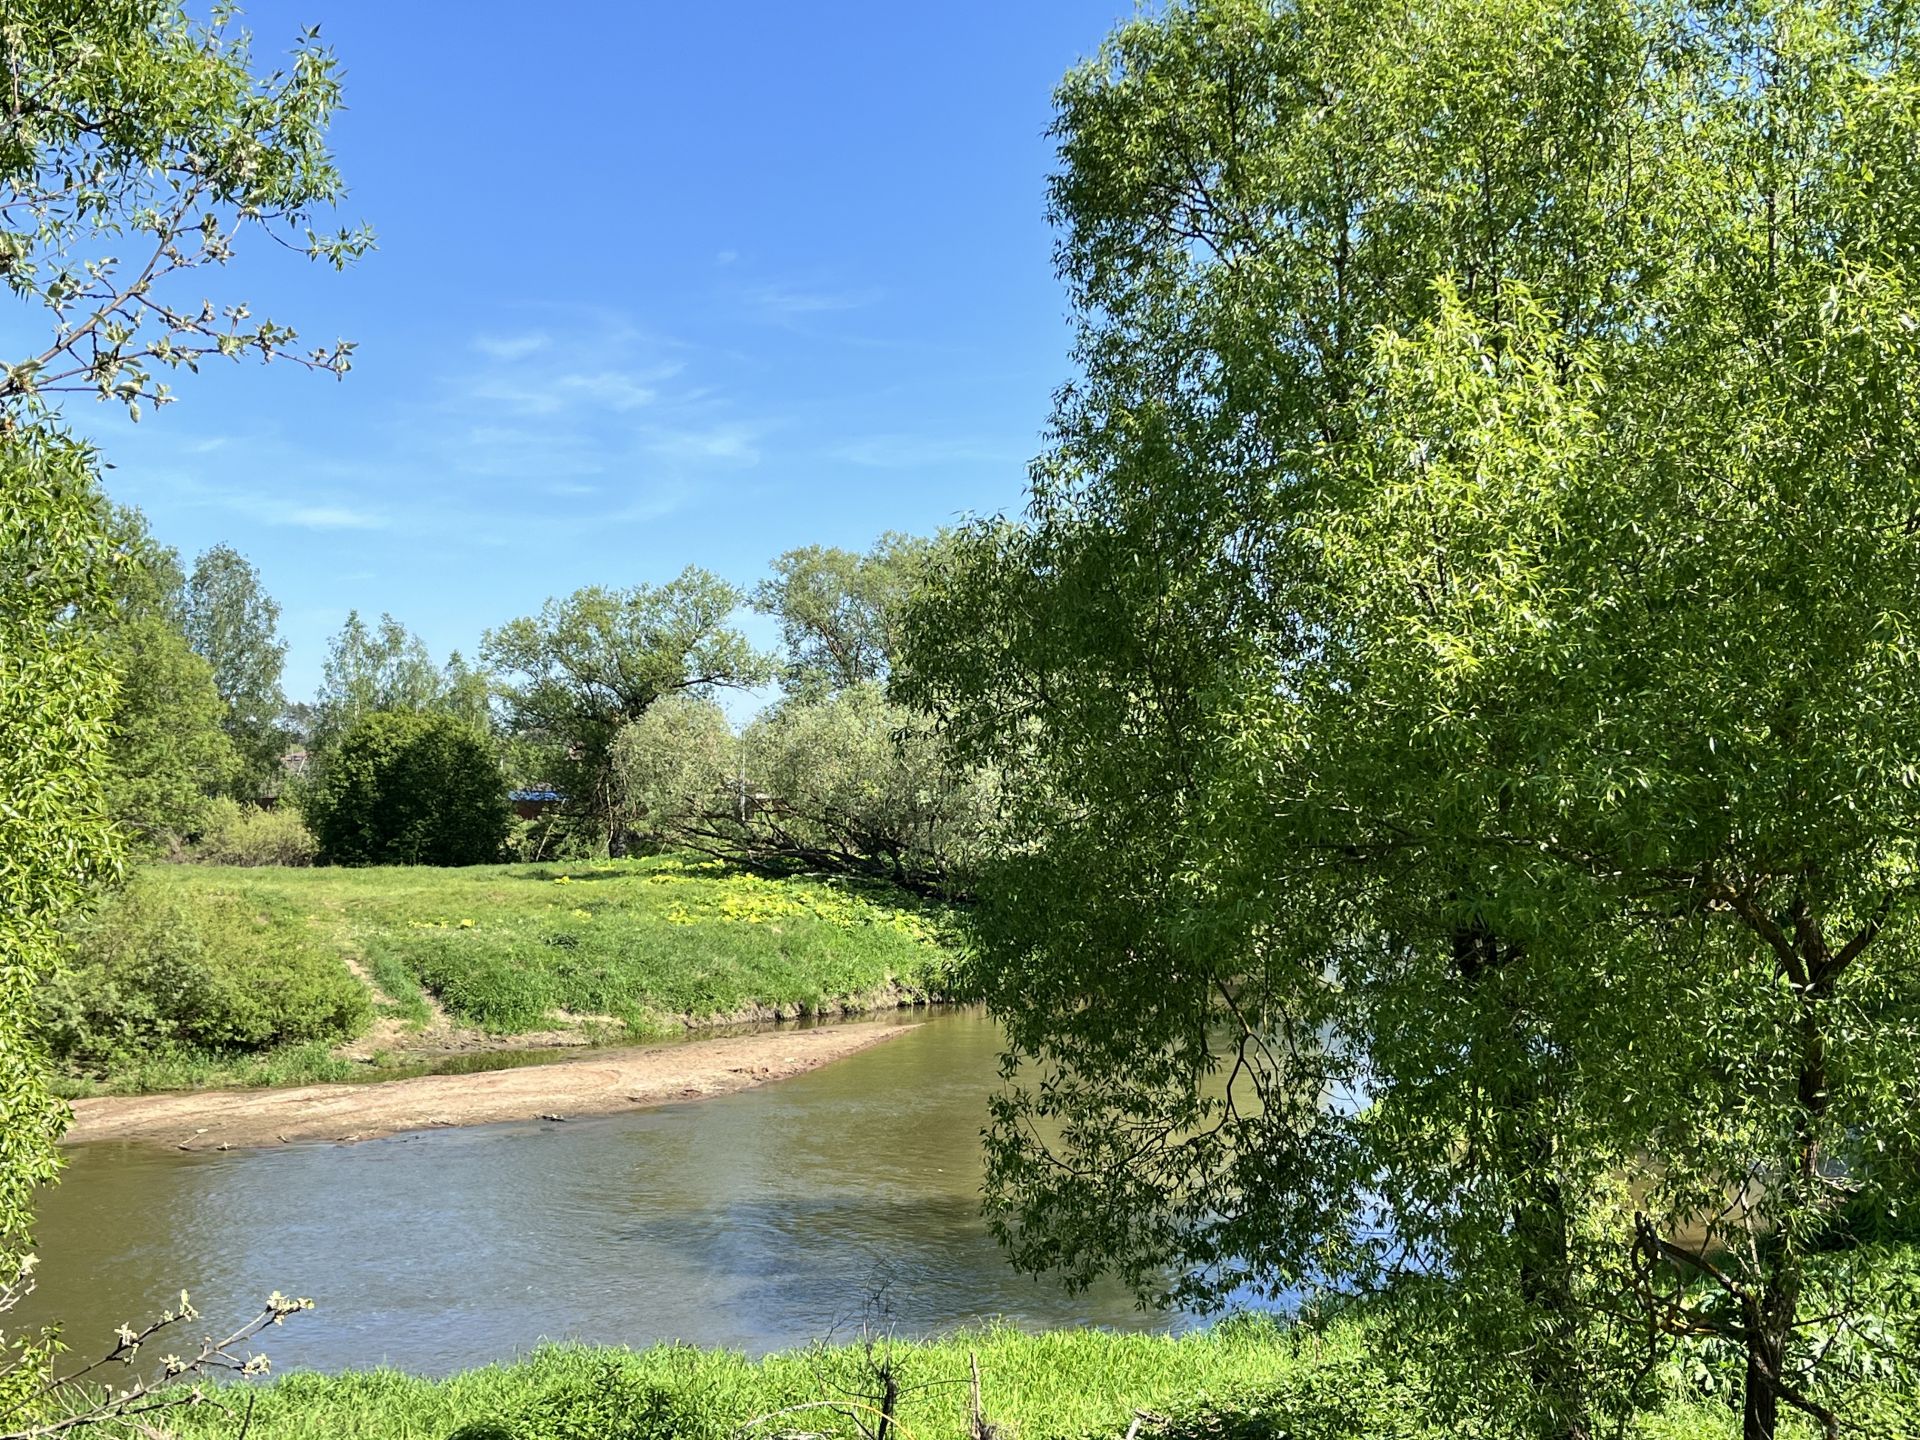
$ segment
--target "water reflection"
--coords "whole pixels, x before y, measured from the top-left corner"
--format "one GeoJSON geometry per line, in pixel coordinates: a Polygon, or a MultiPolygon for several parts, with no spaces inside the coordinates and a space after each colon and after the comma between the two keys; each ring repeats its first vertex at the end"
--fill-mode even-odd
{"type": "Polygon", "coordinates": [[[674,1339],[760,1351],[802,1344],[859,1312],[864,1295],[882,1281],[904,1331],[928,1331],[999,1316],[1032,1328],[1088,1323],[1133,1329],[1183,1327],[1184,1318],[1141,1314],[1116,1287],[1075,1297],[1010,1271],[978,1217],[979,1133],[995,1077],[996,1030],[981,1017],[954,1014],[821,1071],[736,1096],[604,1119],[438,1131],[353,1146],[190,1154],[98,1145],[74,1150],[65,1181],[44,1197],[37,1234],[42,1274],[26,1320],[64,1319],[69,1340],[84,1352],[120,1322],[163,1307],[184,1283],[211,1323],[245,1316],[270,1289],[313,1295],[321,1307],[272,1335],[275,1363],[332,1369],[383,1363],[432,1374],[513,1356],[547,1337],[636,1345],[674,1339]]]}

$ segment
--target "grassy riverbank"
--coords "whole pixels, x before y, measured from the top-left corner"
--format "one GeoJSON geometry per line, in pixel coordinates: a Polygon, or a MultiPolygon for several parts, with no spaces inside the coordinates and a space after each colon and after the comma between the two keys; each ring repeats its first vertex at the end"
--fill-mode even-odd
{"type": "MultiPolygon", "coordinates": [[[[1429,1410],[1416,1388],[1378,1360],[1364,1325],[1346,1321],[1312,1332],[1258,1320],[1234,1320],[1202,1334],[1173,1338],[1079,1330],[1032,1336],[1002,1328],[868,1353],[859,1345],[824,1346],[754,1361],[734,1353],[665,1346],[638,1352],[567,1347],[543,1349],[517,1364],[488,1367],[434,1382],[387,1370],[328,1376],[297,1373],[259,1389],[249,1440],[725,1440],[741,1433],[860,1437],[846,1413],[817,1403],[872,1405],[881,1390],[872,1362],[890,1352],[903,1394],[895,1433],[905,1440],[964,1440],[969,1434],[969,1361],[978,1358],[985,1418],[1008,1440],[1119,1440],[1143,1410],[1142,1436],[1170,1440],[1441,1440],[1459,1433],[1422,1418],[1429,1410]]],[[[1642,1440],[1720,1440],[1737,1434],[1739,1417],[1722,1403],[1678,1399],[1628,1432],[1642,1440]]],[[[213,1411],[180,1412],[172,1421],[183,1440],[212,1440],[231,1433],[231,1419],[213,1411]]]]}
{"type": "Polygon", "coordinates": [[[655,856],[631,861],[451,869],[150,867],[78,933],[79,963],[45,998],[49,1031],[69,1095],[335,1080],[417,1067],[422,1051],[647,1037],[729,1020],[855,1011],[924,998],[938,989],[949,959],[940,911],[896,892],[819,877],[763,878],[707,861],[655,856]]]}

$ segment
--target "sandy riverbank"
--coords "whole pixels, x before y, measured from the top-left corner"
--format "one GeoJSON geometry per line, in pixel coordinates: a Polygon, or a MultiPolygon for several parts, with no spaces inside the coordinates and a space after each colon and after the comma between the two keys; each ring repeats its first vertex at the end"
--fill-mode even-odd
{"type": "Polygon", "coordinates": [[[731,1036],[654,1047],[606,1051],[550,1064],[469,1074],[436,1075],[373,1083],[313,1085],[274,1090],[210,1091],[88,1098],[76,1101],[66,1144],[128,1140],[191,1149],[219,1149],[318,1141],[348,1143],[411,1130],[521,1120],[597,1115],[725,1094],[803,1073],[902,1034],[912,1025],[866,1024],[731,1036]]]}

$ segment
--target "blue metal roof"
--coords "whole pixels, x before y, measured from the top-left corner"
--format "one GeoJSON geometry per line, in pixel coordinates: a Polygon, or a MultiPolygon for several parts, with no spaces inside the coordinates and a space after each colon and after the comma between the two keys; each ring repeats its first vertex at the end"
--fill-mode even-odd
{"type": "Polygon", "coordinates": [[[566,798],[562,793],[552,789],[516,789],[509,791],[509,800],[516,802],[559,802],[566,798]]]}

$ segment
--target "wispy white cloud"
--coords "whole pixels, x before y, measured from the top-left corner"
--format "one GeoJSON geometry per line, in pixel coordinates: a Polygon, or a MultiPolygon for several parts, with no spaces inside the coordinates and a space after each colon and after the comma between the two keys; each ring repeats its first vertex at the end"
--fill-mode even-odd
{"type": "Polygon", "coordinates": [[[758,464],[761,427],[737,417],[727,393],[688,371],[698,366],[699,352],[615,315],[570,324],[564,346],[519,343],[560,333],[551,325],[524,336],[484,337],[474,345],[485,358],[449,370],[443,377],[442,423],[417,425],[406,439],[444,474],[522,482],[521,494],[576,499],[610,492],[607,476],[638,475],[650,481],[680,480],[711,467],[741,468],[758,464]]]}
{"type": "Polygon", "coordinates": [[[760,458],[755,432],[749,427],[736,424],[723,424],[708,427],[667,429],[653,433],[644,444],[647,452],[662,458],[684,461],[715,461],[739,464],[755,464],[760,458]]]}
{"type": "Polygon", "coordinates": [[[801,287],[783,284],[763,284],[743,290],[742,298],[749,307],[772,319],[787,320],[807,316],[856,310],[875,304],[884,296],[878,289],[851,290],[801,287]]]}
{"type": "Polygon", "coordinates": [[[169,508],[228,512],[267,526],[324,531],[367,531],[388,529],[392,520],[384,510],[368,508],[341,496],[347,487],[333,482],[365,478],[364,474],[349,473],[354,467],[334,466],[335,476],[325,483],[315,484],[323,467],[282,446],[264,447],[258,449],[257,464],[248,471],[264,476],[300,469],[308,479],[303,494],[287,494],[270,479],[249,479],[243,483],[211,481],[198,469],[162,464],[142,467],[134,497],[143,503],[163,495],[169,508]]]}
{"type": "Polygon", "coordinates": [[[881,434],[854,439],[832,447],[827,453],[829,458],[859,467],[879,469],[913,469],[962,464],[1020,465],[1022,458],[1005,447],[978,440],[894,434],[881,434]]]}
{"type": "Polygon", "coordinates": [[[527,417],[557,414],[566,402],[543,384],[531,381],[482,379],[474,382],[466,389],[466,398],[483,406],[492,412],[527,417]]]}
{"type": "Polygon", "coordinates": [[[465,399],[518,416],[553,416],[577,406],[625,412],[651,404],[660,398],[659,383],[679,372],[678,364],[623,370],[617,369],[549,374],[531,373],[521,366],[512,375],[487,375],[471,379],[465,388],[465,399]]]}
{"type": "Polygon", "coordinates": [[[474,338],[471,347],[494,361],[508,362],[524,359],[549,348],[552,342],[551,337],[543,332],[527,332],[513,335],[481,335],[474,338]]]}
{"type": "Polygon", "coordinates": [[[258,517],[269,523],[319,530],[371,530],[387,528],[387,518],[370,512],[342,505],[297,505],[287,508],[263,507],[258,517]]]}
{"type": "Polygon", "coordinates": [[[694,497],[694,489],[683,481],[669,481],[646,486],[633,496],[625,506],[607,515],[607,519],[620,522],[644,522],[662,519],[683,509],[694,497]]]}
{"type": "Polygon", "coordinates": [[[587,402],[625,411],[654,403],[659,397],[658,383],[678,374],[682,367],[676,363],[627,372],[608,370],[591,373],[573,373],[557,377],[553,384],[555,391],[587,402]]]}

